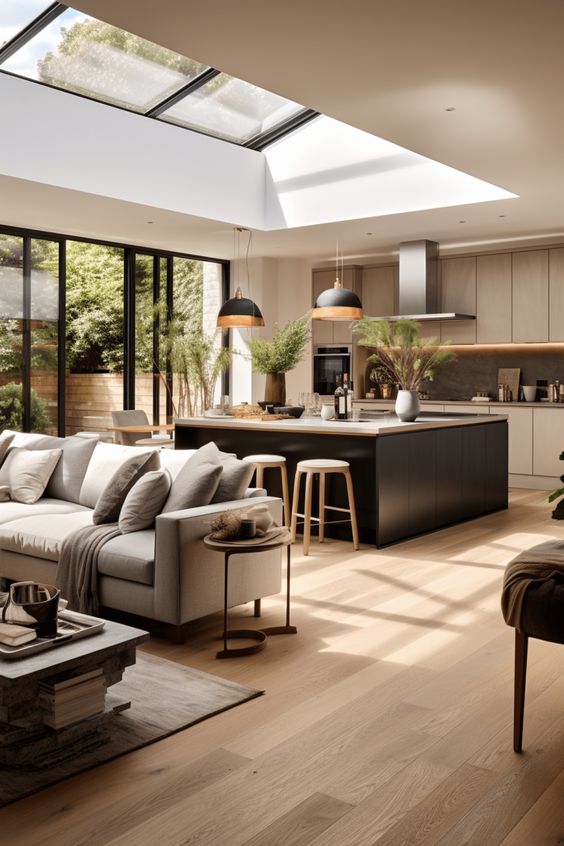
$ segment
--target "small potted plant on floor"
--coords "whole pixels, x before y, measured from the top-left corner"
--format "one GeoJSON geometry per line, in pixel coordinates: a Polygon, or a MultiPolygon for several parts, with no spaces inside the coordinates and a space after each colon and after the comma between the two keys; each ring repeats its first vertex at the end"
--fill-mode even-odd
{"type": "Polygon", "coordinates": [[[354,331],[359,337],[359,344],[374,351],[368,360],[387,372],[390,381],[399,387],[395,408],[397,416],[404,422],[411,422],[415,420],[420,410],[420,405],[418,391],[423,381],[432,378],[439,366],[454,357],[453,353],[442,345],[435,339],[421,339],[419,324],[415,320],[401,319],[394,322],[374,319],[366,317],[355,324],[354,331]]]}
{"type": "Polygon", "coordinates": [[[309,315],[305,315],[299,319],[287,322],[283,328],[276,327],[272,340],[267,340],[261,337],[252,338],[246,342],[251,355],[253,370],[266,375],[264,402],[278,406],[283,406],[286,401],[286,389],[285,374],[294,368],[303,359],[307,344],[310,338],[310,320],[309,315]]]}
{"type": "MultiPolygon", "coordinates": [[[[552,503],[559,499],[552,513],[552,519],[564,520],[564,484],[563,485],[551,492],[547,498],[547,503],[552,503]]],[[[564,475],[560,475],[560,480],[563,484],[564,482],[564,475]]],[[[564,451],[560,455],[560,460],[564,460],[564,451]]]]}

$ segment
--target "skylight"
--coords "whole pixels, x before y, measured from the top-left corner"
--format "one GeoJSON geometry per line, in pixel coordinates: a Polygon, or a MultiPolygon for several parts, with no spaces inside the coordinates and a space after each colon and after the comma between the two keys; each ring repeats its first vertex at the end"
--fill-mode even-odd
{"type": "Polygon", "coordinates": [[[194,60],[58,3],[48,6],[36,0],[8,0],[0,5],[0,70],[152,117],[240,144],[251,143],[258,148],[262,138],[278,129],[277,138],[313,113],[296,103],[211,68],[194,60]]]}

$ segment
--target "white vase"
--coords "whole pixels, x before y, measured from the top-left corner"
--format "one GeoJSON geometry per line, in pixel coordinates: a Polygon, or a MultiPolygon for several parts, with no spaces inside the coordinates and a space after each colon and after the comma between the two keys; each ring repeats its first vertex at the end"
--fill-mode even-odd
{"type": "Polygon", "coordinates": [[[414,422],[420,411],[420,403],[417,391],[413,390],[405,390],[399,389],[395,404],[395,412],[398,418],[403,422],[414,422]]]}

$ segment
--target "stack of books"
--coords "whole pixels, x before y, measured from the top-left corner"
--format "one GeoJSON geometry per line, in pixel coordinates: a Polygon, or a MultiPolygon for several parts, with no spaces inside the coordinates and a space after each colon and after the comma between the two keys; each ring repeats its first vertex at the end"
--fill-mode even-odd
{"type": "Polygon", "coordinates": [[[105,708],[106,683],[102,667],[89,672],[63,680],[40,684],[39,700],[43,713],[43,720],[45,724],[55,729],[59,729],[81,720],[103,713],[105,708]]]}

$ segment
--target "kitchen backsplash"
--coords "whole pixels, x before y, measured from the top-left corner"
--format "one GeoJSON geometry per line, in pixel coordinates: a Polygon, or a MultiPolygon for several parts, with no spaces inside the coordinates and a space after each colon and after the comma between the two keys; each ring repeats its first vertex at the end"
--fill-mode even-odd
{"type": "MultiPolygon", "coordinates": [[[[486,392],[497,399],[497,373],[499,368],[521,368],[521,385],[535,385],[537,380],[546,380],[551,383],[558,378],[564,385],[564,346],[547,345],[546,347],[520,345],[514,349],[472,346],[467,349],[457,348],[455,359],[442,366],[433,382],[425,382],[422,388],[432,399],[468,400],[479,391],[486,392]]],[[[368,384],[368,377],[371,367],[367,365],[365,384],[368,384]]]]}

